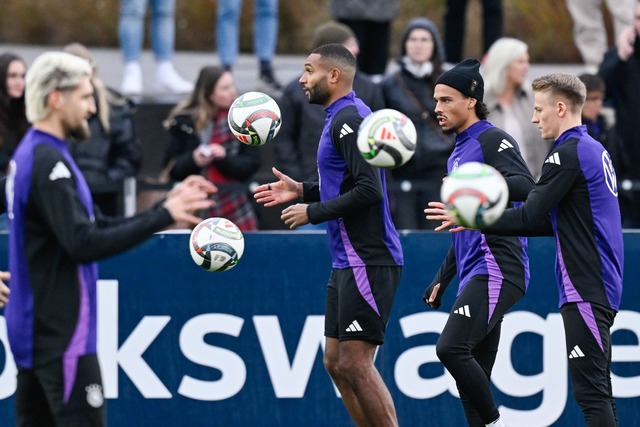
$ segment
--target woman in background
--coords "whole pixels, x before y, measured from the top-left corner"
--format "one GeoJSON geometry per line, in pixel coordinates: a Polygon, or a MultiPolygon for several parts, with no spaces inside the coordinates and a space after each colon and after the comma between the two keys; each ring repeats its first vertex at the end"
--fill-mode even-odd
{"type": "Polygon", "coordinates": [[[538,129],[531,121],[534,103],[533,94],[528,81],[529,63],[528,45],[518,39],[503,37],[491,45],[484,59],[481,69],[485,84],[484,102],[490,113],[488,120],[494,125],[502,129],[513,137],[517,141],[522,155],[533,177],[537,181],[541,174],[541,169],[553,142],[543,140],[538,129]]]}
{"type": "Polygon", "coordinates": [[[88,120],[91,135],[80,144],[71,144],[70,151],[87,182],[91,191],[94,204],[98,206],[103,214],[109,216],[124,216],[124,184],[126,179],[136,177],[142,162],[142,145],[135,131],[133,116],[135,109],[131,100],[105,85],[98,74],[97,67],[89,50],[81,43],[73,43],[66,46],[63,50],[88,61],[92,67],[91,82],[93,86],[96,111],[88,120]]]}
{"type": "Polygon", "coordinates": [[[454,146],[453,137],[444,134],[436,119],[434,95],[434,84],[443,71],[442,66],[445,60],[444,48],[437,28],[433,22],[425,18],[419,17],[410,21],[405,28],[400,47],[401,55],[398,61],[400,69],[387,77],[381,83],[386,107],[400,111],[410,118],[416,128],[417,136],[416,150],[411,160],[404,165],[391,171],[392,182],[395,188],[391,194],[392,212],[395,225],[399,229],[433,229],[441,224],[437,221],[425,221],[423,212],[425,204],[432,200],[440,200],[440,190],[442,179],[447,171],[447,160],[454,146]]]}
{"type": "Polygon", "coordinates": [[[224,217],[235,223],[244,232],[258,229],[257,219],[252,199],[248,197],[247,182],[259,168],[261,163],[261,150],[257,147],[252,147],[242,143],[233,136],[227,122],[228,110],[238,95],[232,74],[221,67],[213,66],[205,66],[200,71],[194,90],[186,100],[180,103],[173,109],[165,123],[169,136],[169,142],[164,160],[164,164],[172,180],[179,181],[192,174],[200,173],[218,186],[219,192],[214,196],[216,203],[206,214],[207,217],[224,217]]]}
{"type": "Polygon", "coordinates": [[[17,55],[10,53],[5,53],[0,56],[0,175],[6,174],[9,162],[14,151],[20,141],[28,129],[29,125],[26,115],[24,94],[25,92],[25,76],[27,67],[25,61],[17,55]]]}

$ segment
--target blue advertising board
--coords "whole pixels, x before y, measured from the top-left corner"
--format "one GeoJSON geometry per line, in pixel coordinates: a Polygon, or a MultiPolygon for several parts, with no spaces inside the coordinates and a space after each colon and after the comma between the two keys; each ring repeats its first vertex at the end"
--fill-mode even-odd
{"type": "MultiPolygon", "coordinates": [[[[140,246],[100,263],[98,334],[109,426],[299,426],[352,426],[339,395],[322,366],[324,294],[331,267],[326,238],[323,232],[259,232],[245,234],[245,256],[235,268],[223,273],[209,273],[196,266],[189,257],[187,233],[160,233],[140,246]]],[[[553,272],[554,246],[551,238],[537,238],[529,240],[532,277],[528,294],[504,317],[500,350],[492,378],[497,403],[507,426],[583,426],[582,414],[571,396],[562,323],[557,306],[557,290],[553,272]]],[[[455,426],[466,425],[455,384],[436,357],[435,344],[453,301],[456,285],[452,283],[440,310],[429,309],[420,299],[446,253],[451,239],[446,233],[414,232],[401,235],[406,264],[383,347],[379,349],[375,362],[393,396],[401,426],[455,426]]],[[[640,235],[630,232],[625,234],[625,291],[613,334],[613,384],[621,426],[639,425],[640,413],[640,291],[636,285],[640,280],[640,235]]],[[[16,373],[6,337],[6,325],[0,313],[0,425],[12,425],[16,373]]],[[[0,235],[0,260],[6,260],[6,235],[0,235]]]]}

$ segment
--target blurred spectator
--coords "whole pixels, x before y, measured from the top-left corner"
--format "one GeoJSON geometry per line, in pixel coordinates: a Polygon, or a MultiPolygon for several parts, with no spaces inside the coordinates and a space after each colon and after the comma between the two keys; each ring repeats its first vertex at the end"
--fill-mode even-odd
{"type": "MultiPolygon", "coordinates": [[[[468,0],[447,0],[444,16],[445,46],[448,62],[455,64],[460,62],[463,58],[463,50],[466,32],[466,15],[468,0]]],[[[483,52],[486,52],[493,43],[503,35],[503,9],[502,0],[481,0],[483,10],[482,15],[482,25],[483,33],[482,42],[483,52]]]]}
{"type": "Polygon", "coordinates": [[[485,84],[484,102],[490,113],[488,120],[494,125],[502,129],[512,136],[518,143],[523,158],[536,182],[541,174],[542,166],[553,144],[553,140],[543,140],[537,127],[531,121],[534,104],[533,93],[528,80],[529,64],[529,56],[527,44],[517,39],[505,37],[496,41],[489,49],[483,61],[481,71],[485,84]]]}
{"type": "Polygon", "coordinates": [[[625,227],[640,227],[640,170],[637,166],[640,162],[640,133],[637,128],[640,117],[640,1],[636,1],[634,12],[635,25],[625,28],[617,39],[616,46],[606,53],[598,73],[603,79],[606,85],[607,95],[605,101],[615,109],[617,135],[621,138],[623,148],[621,157],[626,159],[631,168],[617,178],[626,178],[635,181],[631,195],[633,199],[631,210],[626,212],[622,212],[625,227]]]}
{"type": "Polygon", "coordinates": [[[417,130],[417,143],[416,152],[408,163],[391,171],[393,185],[406,187],[393,192],[391,200],[394,223],[398,229],[432,229],[440,225],[440,221],[425,221],[423,210],[429,201],[440,200],[440,189],[443,178],[447,172],[447,160],[454,146],[454,137],[444,134],[435,117],[435,102],[433,98],[435,82],[443,71],[442,66],[445,59],[444,49],[439,32],[432,21],[422,17],[411,20],[406,26],[401,40],[399,64],[400,70],[386,77],[381,84],[385,100],[385,107],[401,111],[411,119],[417,130]]]}
{"type": "Polygon", "coordinates": [[[614,112],[609,109],[603,109],[603,103],[606,92],[606,87],[604,82],[601,77],[595,74],[584,73],[578,77],[585,84],[586,90],[586,99],[582,111],[582,122],[587,128],[588,134],[601,143],[610,154],[616,173],[622,176],[626,171],[627,167],[625,158],[621,156],[622,150],[620,138],[618,138],[615,128],[615,120],[613,116],[614,112]]]}
{"type": "MultiPolygon", "coordinates": [[[[573,29],[574,41],[581,55],[589,73],[595,73],[609,47],[603,11],[603,0],[566,0],[566,4],[574,23],[573,29]]],[[[606,0],[606,4],[613,20],[614,32],[617,39],[626,27],[633,25],[633,7],[635,0],[606,0]]]]}
{"type": "Polygon", "coordinates": [[[230,131],[227,120],[228,110],[238,95],[231,72],[217,66],[205,66],[200,70],[194,90],[186,100],[178,104],[171,112],[165,124],[169,134],[169,142],[164,162],[172,180],[179,181],[192,174],[201,174],[218,186],[218,193],[214,195],[215,205],[206,213],[205,217],[224,217],[235,223],[243,231],[256,230],[258,224],[252,201],[248,196],[247,182],[259,168],[261,163],[261,152],[259,148],[246,145],[237,140],[230,131]]]}
{"type": "Polygon", "coordinates": [[[134,108],[131,101],[112,89],[105,86],[99,76],[92,56],[86,47],[78,42],[65,46],[64,51],[85,59],[91,64],[93,73],[91,78],[96,106],[96,113],[91,116],[88,121],[91,133],[88,139],[77,144],[70,144],[70,150],[73,157],[85,178],[92,194],[93,201],[100,209],[103,214],[110,216],[120,216],[124,214],[123,203],[124,182],[126,178],[135,177],[140,168],[142,160],[142,146],[135,133],[133,119],[134,108]]]}
{"type": "Polygon", "coordinates": [[[357,58],[357,64],[360,71],[366,74],[376,83],[382,80],[386,70],[389,58],[389,45],[392,20],[399,14],[399,0],[332,0],[330,6],[331,16],[338,21],[350,27],[356,35],[360,49],[360,54],[357,58]]]}
{"type": "MultiPolygon", "coordinates": [[[[272,61],[276,50],[278,35],[278,0],[254,0],[255,7],[254,12],[254,49],[259,61],[260,69],[259,77],[261,81],[276,91],[281,90],[282,86],[276,79],[273,72],[272,61]]],[[[239,31],[240,25],[239,21],[243,2],[242,0],[217,0],[217,9],[216,41],[221,63],[226,70],[231,70],[235,64],[239,50],[239,31]]]]}
{"type": "Polygon", "coordinates": [[[144,36],[144,20],[148,1],[151,5],[151,44],[156,63],[156,90],[160,92],[187,93],[191,91],[193,87],[191,83],[180,76],[175,69],[172,62],[174,52],[175,32],[175,0],[121,0],[121,12],[119,22],[119,38],[125,62],[121,87],[121,92],[128,95],[143,93],[143,79],[140,59],[144,36]]]}
{"type": "Polygon", "coordinates": [[[26,63],[22,58],[12,53],[5,53],[0,56],[0,176],[4,176],[7,170],[8,164],[15,149],[29,127],[29,123],[26,116],[25,101],[25,83],[26,63]]]}
{"type": "MultiPolygon", "coordinates": [[[[282,121],[282,126],[272,146],[276,157],[276,166],[283,173],[298,181],[317,181],[317,148],[324,125],[326,114],[323,107],[317,104],[310,104],[297,77],[287,85],[279,102],[282,115],[286,119],[282,121]]],[[[354,56],[358,57],[359,49],[357,40],[352,30],[346,25],[334,21],[330,21],[317,27],[313,35],[311,50],[325,44],[335,43],[344,45],[354,56]]],[[[373,83],[361,73],[357,71],[354,81],[354,92],[374,111],[384,107],[384,101],[380,87],[373,83]]]]}

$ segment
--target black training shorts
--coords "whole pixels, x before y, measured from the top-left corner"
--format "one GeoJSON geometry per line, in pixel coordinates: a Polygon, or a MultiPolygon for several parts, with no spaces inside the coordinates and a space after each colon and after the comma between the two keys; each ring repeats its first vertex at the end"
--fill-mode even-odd
{"type": "Polygon", "coordinates": [[[360,340],[379,345],[383,344],[386,327],[402,272],[402,266],[368,266],[333,270],[327,286],[325,321],[325,336],[342,340],[360,340]]]}

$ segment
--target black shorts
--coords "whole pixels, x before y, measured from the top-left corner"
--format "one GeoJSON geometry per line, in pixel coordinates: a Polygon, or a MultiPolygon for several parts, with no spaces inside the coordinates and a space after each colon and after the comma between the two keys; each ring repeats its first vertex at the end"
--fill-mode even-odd
{"type": "Polygon", "coordinates": [[[63,361],[55,362],[41,368],[29,369],[18,369],[17,386],[15,397],[16,415],[16,427],[101,427],[106,426],[105,413],[105,402],[98,360],[96,355],[85,355],[78,360],[75,376],[65,383],[63,361]],[[65,388],[69,388],[67,394],[69,399],[65,402],[65,388]]]}
{"type": "Polygon", "coordinates": [[[325,315],[325,336],[342,340],[360,340],[369,342],[379,345],[383,343],[388,320],[402,272],[402,266],[368,266],[333,270],[327,286],[326,308],[325,315]]]}

